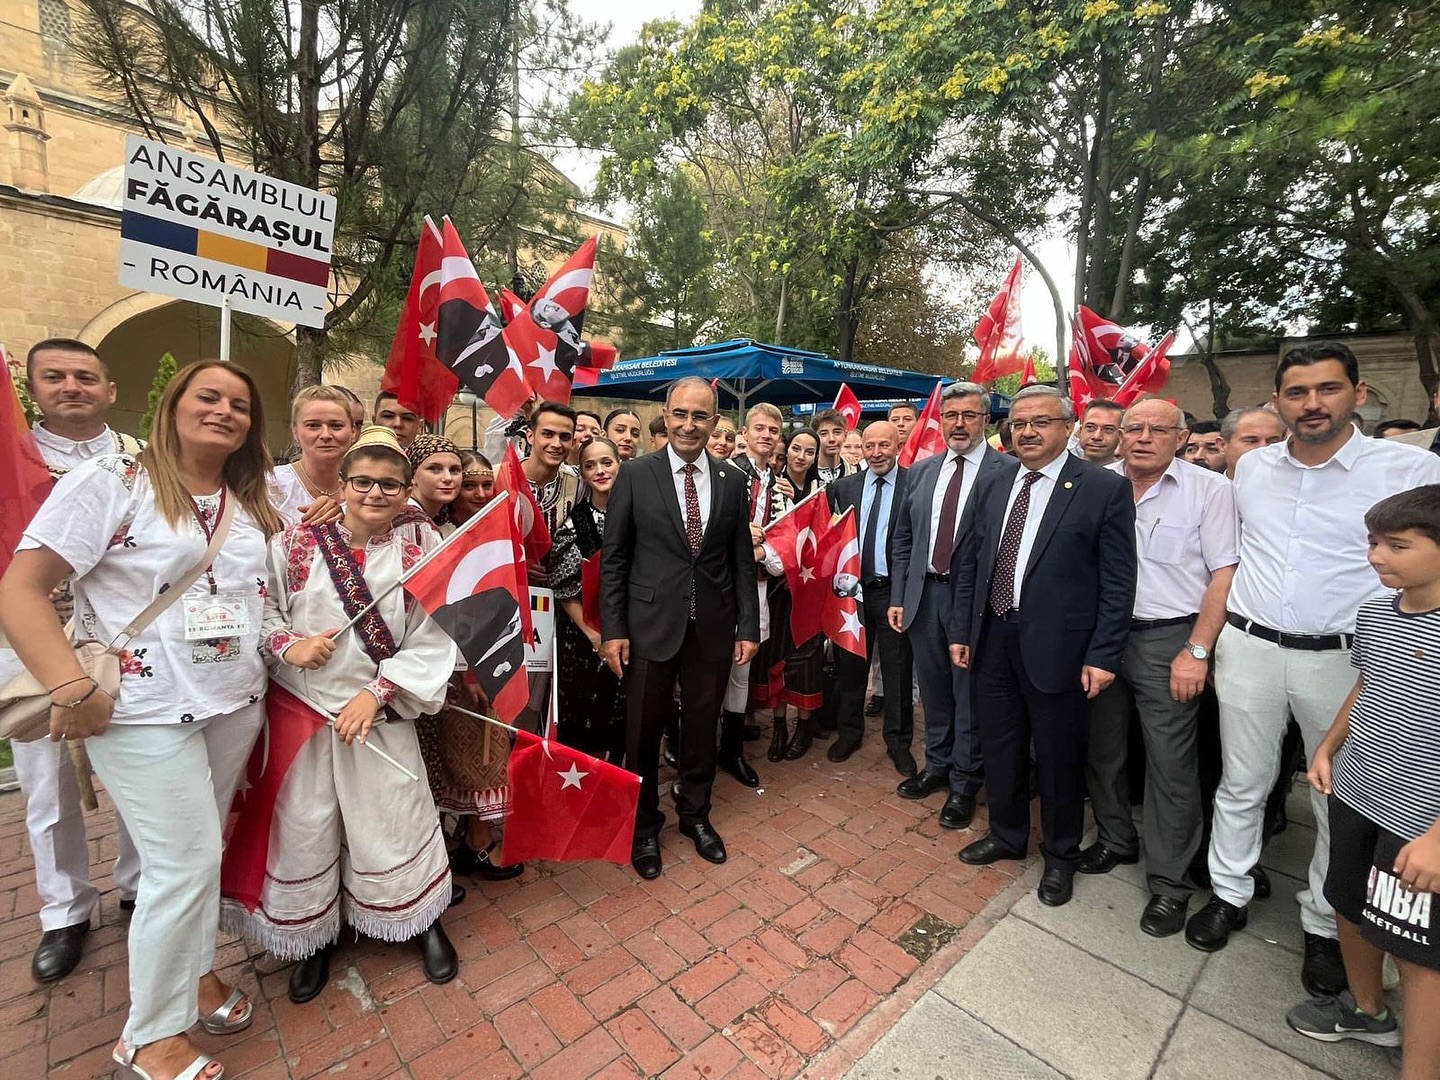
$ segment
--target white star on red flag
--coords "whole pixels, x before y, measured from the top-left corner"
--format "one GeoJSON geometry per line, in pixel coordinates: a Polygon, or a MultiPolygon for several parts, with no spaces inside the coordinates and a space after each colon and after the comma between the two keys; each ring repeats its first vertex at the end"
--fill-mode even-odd
{"type": "Polygon", "coordinates": [[[578,770],[578,766],[572,762],[569,771],[557,772],[558,776],[562,778],[562,791],[566,788],[573,787],[578,790],[582,790],[581,780],[590,773],[578,770]]]}

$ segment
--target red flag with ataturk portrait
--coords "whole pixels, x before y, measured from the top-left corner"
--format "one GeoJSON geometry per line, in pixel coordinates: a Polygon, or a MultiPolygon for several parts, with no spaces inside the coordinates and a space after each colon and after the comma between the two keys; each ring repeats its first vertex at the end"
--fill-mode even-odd
{"type": "Polygon", "coordinates": [[[508,782],[511,804],[503,835],[500,864],[510,865],[536,859],[564,862],[600,859],[622,864],[630,861],[641,777],[560,743],[520,730],[508,761],[508,782]]]}
{"type": "Polygon", "coordinates": [[[820,555],[820,575],[823,586],[823,630],[829,640],[863,659],[867,656],[864,624],[860,613],[861,593],[861,559],[855,509],[851,506],[829,527],[820,555]]]}
{"type": "Polygon", "coordinates": [[[0,390],[0,575],[7,569],[25,529],[52,490],[54,482],[39,448],[25,421],[24,413],[8,365],[0,364],[5,380],[5,388],[0,390]]]}

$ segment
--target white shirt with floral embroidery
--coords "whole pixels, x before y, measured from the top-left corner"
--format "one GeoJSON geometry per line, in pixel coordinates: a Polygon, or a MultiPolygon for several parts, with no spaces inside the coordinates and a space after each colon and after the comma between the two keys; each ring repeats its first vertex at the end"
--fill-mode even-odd
{"type": "MultiPolygon", "coordinates": [[[[74,593],[79,629],[76,635],[109,644],[154,597],[192,568],[209,546],[206,535],[192,515],[172,526],[158,513],[148,478],[132,456],[107,453],[84,463],[63,477],[26,530],[17,550],[45,547],[61,557],[74,569],[74,593]]],[[[242,636],[202,641],[185,641],[184,599],[172,604],[121,652],[121,688],[111,722],[123,724],[185,723],[232,712],[255,702],[264,694],[267,673],[258,648],[266,580],[266,543],[261,529],[237,502],[230,531],[211,568],[217,594],[244,600],[251,630],[242,636]]],[[[199,597],[210,594],[209,579],[203,573],[185,595],[199,597]]],[[[218,512],[218,495],[196,501],[211,514],[218,512]]]]}

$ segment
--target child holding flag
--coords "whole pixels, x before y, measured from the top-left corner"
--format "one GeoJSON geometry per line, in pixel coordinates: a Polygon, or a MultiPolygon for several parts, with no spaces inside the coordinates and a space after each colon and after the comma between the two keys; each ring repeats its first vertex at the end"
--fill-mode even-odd
{"type": "Polygon", "coordinates": [[[450,981],[457,971],[456,953],[437,921],[451,902],[452,882],[436,807],[426,782],[412,719],[439,708],[457,656],[452,641],[398,585],[436,539],[392,526],[411,493],[412,469],[393,432],[373,426],[365,430],[341,463],[344,519],[331,525],[294,525],[272,540],[261,650],[275,665],[269,698],[269,736],[260,741],[235,804],[236,820],[222,871],[222,927],[262,945],[279,959],[303,961],[291,972],[289,994],[298,1004],[318,996],[328,980],[329,953],[344,922],[373,939],[418,942],[426,977],[437,984],[450,981]],[[368,742],[423,779],[418,783],[361,744],[368,742]]]}

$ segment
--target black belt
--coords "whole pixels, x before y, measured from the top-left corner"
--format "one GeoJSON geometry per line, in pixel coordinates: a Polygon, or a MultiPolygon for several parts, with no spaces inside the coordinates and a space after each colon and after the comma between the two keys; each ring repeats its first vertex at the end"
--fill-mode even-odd
{"type": "Polygon", "coordinates": [[[1324,651],[1350,649],[1354,635],[1346,634],[1316,635],[1291,633],[1276,630],[1230,612],[1226,615],[1227,623],[1247,634],[1278,645],[1282,648],[1306,651],[1324,651]]]}
{"type": "Polygon", "coordinates": [[[881,575],[876,576],[864,581],[862,584],[865,589],[876,589],[888,586],[890,581],[890,577],[881,575]]]}
{"type": "Polygon", "coordinates": [[[1143,631],[1189,623],[1198,617],[1194,614],[1184,616],[1156,619],[1132,619],[1130,625],[1131,631],[1143,631]]]}
{"type": "Polygon", "coordinates": [[[931,571],[926,571],[924,580],[941,583],[948,583],[950,579],[950,573],[939,573],[931,571]]]}
{"type": "Polygon", "coordinates": [[[989,617],[1005,623],[1018,623],[1020,620],[1020,609],[1016,608],[1012,608],[1002,613],[997,613],[987,605],[985,614],[989,617]]]}

